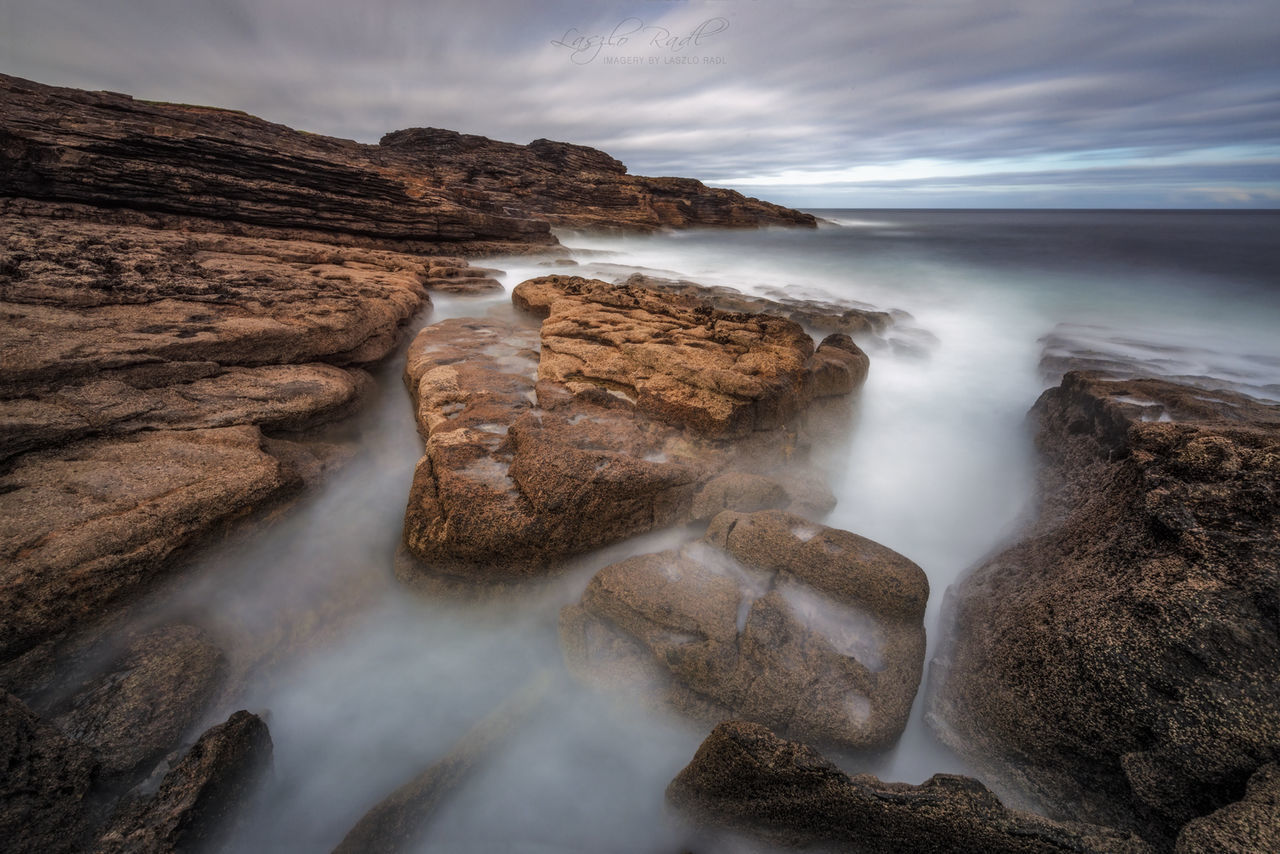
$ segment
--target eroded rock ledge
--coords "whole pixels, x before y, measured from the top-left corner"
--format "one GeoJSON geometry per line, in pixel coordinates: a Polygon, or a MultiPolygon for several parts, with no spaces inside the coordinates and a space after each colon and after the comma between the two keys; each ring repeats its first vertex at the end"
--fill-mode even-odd
{"type": "Polygon", "coordinates": [[[1181,826],[1243,797],[1249,776],[1280,753],[1280,409],[1237,394],[1182,386],[1159,380],[1106,381],[1084,373],[1068,373],[1060,386],[1045,393],[1033,409],[1043,458],[1041,514],[1029,537],[974,570],[949,594],[954,636],[950,655],[936,663],[930,716],[942,737],[1001,780],[1038,794],[1045,804],[1084,818],[1134,828],[1167,845],[1181,826]]]}
{"type": "MultiPolygon", "coordinates": [[[[423,330],[411,345],[405,376],[427,448],[417,468],[406,515],[405,542],[409,552],[429,570],[490,580],[528,575],[570,555],[652,529],[713,515],[728,505],[748,509],[795,502],[815,507],[795,478],[781,477],[766,484],[743,475],[765,476],[805,443],[792,422],[814,398],[845,396],[865,379],[867,359],[847,336],[833,336],[817,348],[799,326],[778,317],[726,314],[699,302],[591,280],[549,277],[521,284],[512,295],[516,304],[545,317],[540,329],[478,319],[446,321],[423,330]]],[[[405,563],[402,576],[414,577],[405,563]]]]}

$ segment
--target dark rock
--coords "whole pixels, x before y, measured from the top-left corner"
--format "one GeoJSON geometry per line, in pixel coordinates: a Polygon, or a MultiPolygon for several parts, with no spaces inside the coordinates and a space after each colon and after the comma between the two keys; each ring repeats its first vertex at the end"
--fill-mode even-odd
{"type": "Polygon", "coordinates": [[[154,796],[128,803],[113,819],[93,849],[104,854],[158,854],[162,852],[213,852],[271,765],[272,743],[266,725],[258,716],[239,710],[224,723],[208,729],[164,778],[154,796]]]}
{"type": "Polygon", "coordinates": [[[1107,381],[1072,372],[1040,398],[1033,411],[1044,461],[1040,518],[1025,540],[978,567],[953,590],[949,607],[955,633],[950,655],[935,662],[931,719],[943,738],[1014,788],[1028,790],[1060,812],[1136,829],[1165,844],[1182,824],[1239,800],[1254,769],[1280,757],[1280,411],[1250,398],[1151,380],[1107,381]]]}
{"type": "Polygon", "coordinates": [[[713,521],[704,542],[680,550],[630,558],[602,569],[588,584],[580,603],[563,609],[560,624],[561,641],[570,669],[592,682],[642,693],[655,689],[679,710],[711,722],[740,716],[797,736],[847,748],[882,748],[894,742],[904,727],[920,681],[925,641],[922,621],[928,590],[923,572],[904,557],[863,538],[776,510],[749,514],[723,512],[713,521]]]}
{"type": "Polygon", "coordinates": [[[16,697],[3,692],[0,697],[0,798],[0,847],[13,854],[57,854],[81,849],[81,838],[88,830],[90,807],[88,800],[95,773],[95,762],[89,749],[67,738],[53,727],[43,722],[16,697]]]}
{"type": "Polygon", "coordinates": [[[931,854],[1031,854],[1035,852],[1149,852],[1153,849],[1134,837],[1097,826],[1060,823],[1008,809],[979,782],[971,778],[938,774],[919,786],[883,782],[870,775],[848,776],[806,745],[780,739],[763,726],[731,720],[717,726],[700,747],[690,764],[669,785],[666,796],[672,805],[701,823],[746,831],[787,847],[821,845],[823,850],[872,854],[931,854]]]}
{"type": "Polygon", "coordinates": [[[53,721],[62,731],[92,749],[105,776],[124,776],[148,769],[176,746],[187,729],[199,719],[218,686],[226,664],[222,653],[199,629],[190,626],[173,626],[153,631],[134,640],[120,658],[108,666],[107,671],[90,682],[70,700],[67,708],[53,721]]]}
{"type": "Polygon", "coordinates": [[[1252,854],[1256,852],[1280,851],[1280,766],[1272,763],[1261,768],[1250,778],[1245,795],[1241,800],[1223,807],[1211,814],[1194,820],[1184,826],[1177,839],[1176,854],[1252,854]]]}

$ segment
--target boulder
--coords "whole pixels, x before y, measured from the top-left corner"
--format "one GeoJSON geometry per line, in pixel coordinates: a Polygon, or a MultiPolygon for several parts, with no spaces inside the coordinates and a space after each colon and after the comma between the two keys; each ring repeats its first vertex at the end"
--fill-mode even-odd
{"type": "Polygon", "coordinates": [[[185,731],[199,719],[219,685],[226,664],[222,651],[200,630],[192,626],[178,625],[159,629],[136,638],[121,656],[75,694],[53,721],[62,731],[93,750],[104,776],[124,778],[147,770],[177,746],[185,731]]]}
{"type": "Polygon", "coordinates": [[[758,724],[730,720],[718,725],[701,745],[690,764],[678,774],[667,789],[667,801],[697,823],[746,832],[785,847],[821,846],[821,850],[865,854],[967,854],[1051,854],[1055,852],[1107,852],[1143,854],[1155,851],[1138,838],[1097,826],[1054,822],[1032,814],[1009,810],[977,779],[938,773],[919,786],[884,782],[870,775],[847,775],[807,745],[782,739],[758,724]]]}
{"type": "Polygon", "coordinates": [[[1184,826],[1177,838],[1176,854],[1251,854],[1255,852],[1280,851],[1280,766],[1270,763],[1257,771],[1250,779],[1243,798],[1206,816],[1195,819],[1184,826]]]}
{"type": "Polygon", "coordinates": [[[562,646],[570,670],[589,681],[640,694],[655,690],[671,705],[698,718],[713,721],[739,716],[796,736],[849,749],[877,749],[893,744],[904,728],[920,680],[925,640],[922,620],[929,587],[922,571],[906,558],[859,536],[776,510],[745,514],[725,511],[713,520],[705,540],[678,550],[634,557],[604,568],[591,579],[579,603],[563,609],[559,623],[562,646]]]}
{"type": "Polygon", "coordinates": [[[215,852],[241,808],[245,805],[271,765],[272,743],[266,725],[258,716],[239,710],[225,722],[208,729],[163,779],[153,796],[127,802],[114,816],[92,850],[101,854],[161,854],[165,852],[215,852]]]}
{"type": "Polygon", "coordinates": [[[96,766],[91,752],[40,719],[17,698],[7,693],[0,693],[0,768],[4,769],[0,777],[0,837],[5,851],[14,854],[56,854],[81,850],[81,837],[89,830],[90,796],[96,766]]]}
{"type": "Polygon", "coordinates": [[[1280,758],[1280,410],[1247,397],[1151,380],[1108,381],[1074,371],[1042,396],[1033,410],[1043,460],[1040,517],[1024,539],[980,565],[951,591],[947,608],[953,639],[935,665],[930,719],[942,737],[1012,790],[1026,791],[1061,813],[1137,829],[1164,845],[1184,823],[1239,800],[1254,769],[1280,758]]]}

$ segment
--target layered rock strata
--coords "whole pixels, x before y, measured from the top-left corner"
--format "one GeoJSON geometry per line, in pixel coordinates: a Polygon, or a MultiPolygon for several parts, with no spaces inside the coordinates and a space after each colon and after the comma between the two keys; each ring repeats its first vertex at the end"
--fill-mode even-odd
{"type": "Polygon", "coordinates": [[[918,786],[883,782],[870,775],[847,775],[807,745],[781,739],[761,725],[731,720],[716,727],[666,791],[669,803],[698,823],[749,833],[781,846],[863,854],[935,854],[1045,854],[1087,852],[1126,854],[1146,854],[1155,850],[1136,837],[1096,826],[1057,822],[1006,808],[984,785],[969,777],[938,774],[918,786]]]}
{"type": "MultiPolygon", "coordinates": [[[[0,265],[0,304],[6,315],[0,338],[5,355],[0,377],[0,668],[24,656],[47,657],[52,643],[152,585],[179,550],[227,523],[290,495],[326,467],[328,447],[295,441],[300,432],[353,413],[372,381],[362,366],[384,358],[397,343],[400,327],[424,305],[431,259],[378,250],[29,217],[0,217],[6,235],[0,265]]],[[[13,690],[24,689],[21,661],[3,679],[13,690]]]]}
{"type": "Polygon", "coordinates": [[[512,296],[516,304],[547,315],[539,330],[490,320],[450,320],[423,330],[411,345],[405,376],[427,447],[416,471],[406,515],[405,542],[410,553],[430,569],[493,579],[526,575],[567,556],[639,533],[709,515],[730,505],[753,509],[809,497],[791,481],[715,480],[729,473],[756,475],[794,450],[798,438],[787,426],[816,395],[845,395],[865,377],[866,358],[845,335],[817,347],[798,326],[778,318],[718,313],[704,304],[591,281],[554,279],[522,283],[512,296]]]}
{"type": "Polygon", "coordinates": [[[1280,448],[1280,410],[1247,397],[1151,380],[1104,381],[1088,374],[1068,373],[1060,386],[1046,392],[1033,409],[1043,461],[1041,517],[1025,539],[977,568],[951,592],[949,606],[954,635],[949,654],[935,663],[931,718],[942,737],[1000,778],[1037,795],[1046,805],[1095,820],[1136,828],[1166,845],[1185,823],[1243,798],[1251,774],[1280,755],[1280,448]]]}
{"type": "Polygon", "coordinates": [[[676,709],[711,722],[737,717],[752,720],[796,737],[849,749],[878,749],[893,744],[904,728],[921,676],[925,645],[922,621],[929,588],[923,571],[905,557],[864,538],[775,510],[746,514],[727,511],[714,518],[703,541],[680,550],[634,557],[601,569],[590,581],[579,604],[564,608],[560,621],[561,642],[569,669],[589,681],[640,696],[662,696],[676,709]]]}
{"type": "MultiPolygon", "coordinates": [[[[0,199],[32,200],[55,206],[55,215],[76,215],[77,206],[92,206],[98,219],[164,227],[349,244],[421,252],[495,253],[556,244],[548,223],[592,227],[815,225],[814,217],[685,179],[632,177],[619,162],[594,149],[543,140],[524,146],[431,129],[413,129],[389,134],[376,146],[298,131],[229,109],[138,101],[126,95],[51,87],[0,75],[0,199]]],[[[24,212],[22,201],[5,203],[6,213],[24,212]]]]}

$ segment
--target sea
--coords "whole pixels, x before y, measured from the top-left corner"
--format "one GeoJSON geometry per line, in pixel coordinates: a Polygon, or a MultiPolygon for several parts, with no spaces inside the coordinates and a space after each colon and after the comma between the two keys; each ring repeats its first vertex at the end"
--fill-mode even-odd
{"type": "MultiPolygon", "coordinates": [[[[822,220],[818,229],[692,230],[643,235],[559,234],[569,266],[540,257],[494,257],[472,262],[501,270],[506,290],[533,276],[566,272],[614,280],[635,272],[764,294],[852,302],[895,311],[908,335],[899,341],[864,341],[872,365],[846,431],[823,454],[838,505],[825,523],[867,536],[908,556],[924,569],[932,587],[926,621],[931,657],[943,642],[942,605],[947,587],[1016,534],[1034,503],[1035,454],[1026,412],[1067,366],[1161,375],[1280,401],[1280,211],[921,210],[812,210],[822,220]]],[[[550,673],[555,690],[438,804],[412,850],[462,852],[675,852],[693,843],[690,830],[664,807],[664,788],[693,755],[707,728],[598,694],[564,677],[556,635],[558,609],[577,598],[594,570],[627,555],[668,548],[688,533],[657,533],[589,555],[552,585],[514,597],[467,602],[408,593],[391,573],[410,481],[422,447],[401,380],[402,356],[381,367],[374,403],[334,435],[357,449],[351,461],[267,533],[221,545],[155,599],[148,620],[196,619],[225,640],[246,688],[202,723],[211,725],[239,707],[266,714],[274,745],[274,769],[226,850],[237,852],[327,852],[380,799],[452,749],[461,736],[534,676],[550,673]]],[[[844,769],[917,784],[935,773],[972,770],[940,744],[923,721],[923,688],[898,746],[875,756],[831,756],[844,769]]],[[[512,317],[507,293],[484,297],[438,296],[416,325],[458,316],[512,317]]],[[[749,850],[744,840],[697,840],[699,851],[749,850]]]]}

